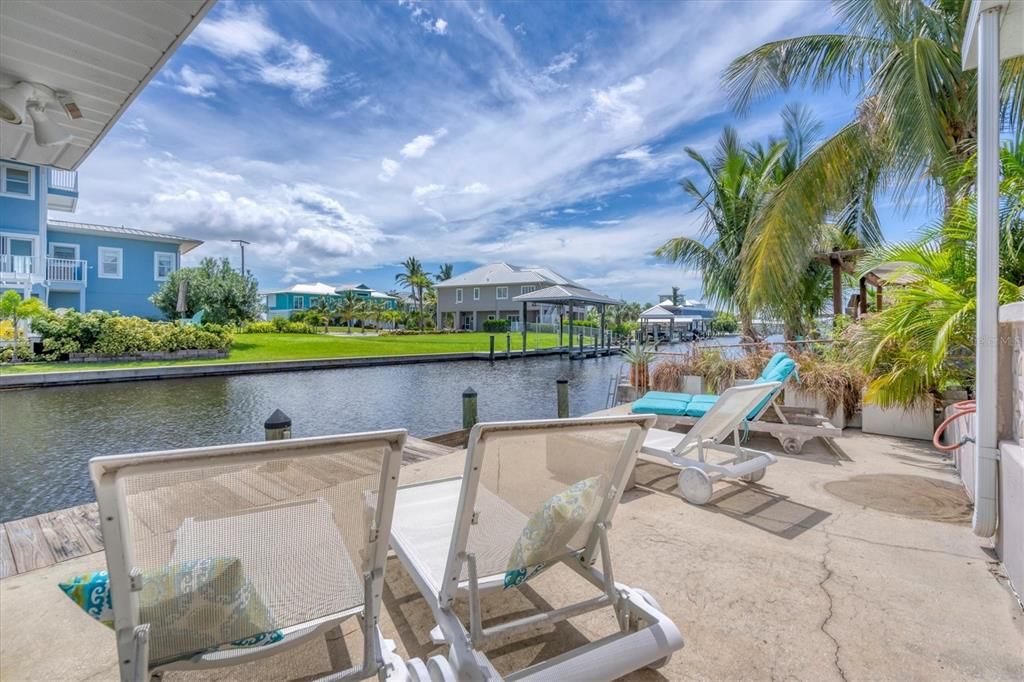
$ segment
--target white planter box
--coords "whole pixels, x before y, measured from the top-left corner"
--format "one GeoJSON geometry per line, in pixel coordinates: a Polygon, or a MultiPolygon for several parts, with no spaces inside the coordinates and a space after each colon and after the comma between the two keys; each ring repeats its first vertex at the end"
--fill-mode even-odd
{"type": "Polygon", "coordinates": [[[702,376],[690,375],[684,375],[680,381],[680,388],[681,392],[695,395],[705,393],[704,386],[704,379],[702,376]]]}
{"type": "Polygon", "coordinates": [[[862,413],[862,432],[867,433],[923,440],[931,440],[934,433],[935,424],[934,409],[929,405],[906,410],[899,408],[884,409],[872,404],[864,403],[862,413]]]}
{"type": "Polygon", "coordinates": [[[846,421],[843,407],[839,406],[831,415],[826,412],[825,400],[800,389],[796,387],[791,383],[785,387],[783,405],[788,406],[814,409],[820,414],[827,417],[830,423],[838,429],[846,429],[846,421]]]}

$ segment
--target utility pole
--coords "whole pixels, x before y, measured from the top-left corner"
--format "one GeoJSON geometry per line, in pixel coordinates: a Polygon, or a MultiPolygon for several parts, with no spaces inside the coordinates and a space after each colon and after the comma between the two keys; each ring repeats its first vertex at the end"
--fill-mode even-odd
{"type": "Polygon", "coordinates": [[[240,247],[241,253],[241,272],[243,276],[246,274],[245,265],[245,246],[251,244],[248,241],[240,239],[230,240],[234,243],[238,243],[240,247]]]}

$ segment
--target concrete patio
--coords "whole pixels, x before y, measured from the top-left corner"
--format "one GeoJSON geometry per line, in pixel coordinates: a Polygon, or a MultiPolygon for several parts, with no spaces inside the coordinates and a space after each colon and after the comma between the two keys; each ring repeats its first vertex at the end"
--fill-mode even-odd
{"type": "MultiPolygon", "coordinates": [[[[719,484],[712,502],[703,508],[689,505],[676,496],[674,470],[645,460],[637,466],[637,487],[625,494],[611,533],[617,580],[650,591],[682,631],[687,644],[662,670],[637,672],[628,679],[999,680],[1024,679],[1024,615],[986,541],[971,534],[969,503],[949,465],[925,444],[867,435],[848,429],[838,457],[818,442],[807,443],[801,456],[782,456],[759,486],[719,484]]],[[[84,616],[55,586],[61,578],[105,565],[100,552],[0,581],[0,680],[59,680],[76,681],[117,679],[113,632],[84,616]]],[[[431,614],[398,561],[389,561],[382,628],[405,655],[425,657],[443,650],[430,644],[431,614]]],[[[491,647],[490,654],[500,670],[513,670],[608,633],[615,627],[610,611],[601,611],[491,647]]],[[[324,641],[318,641],[251,665],[200,674],[167,674],[167,679],[242,680],[300,679],[329,671],[333,665],[324,641]]],[[[561,566],[532,580],[524,590],[485,597],[485,620],[547,604],[559,606],[593,589],[561,566]]],[[[403,480],[461,469],[462,452],[403,467],[403,480]]],[[[754,446],[780,453],[775,440],[758,440],[754,446]]],[[[359,652],[356,636],[346,633],[345,649],[359,652]]],[[[334,667],[345,664],[335,647],[334,667]]]]}

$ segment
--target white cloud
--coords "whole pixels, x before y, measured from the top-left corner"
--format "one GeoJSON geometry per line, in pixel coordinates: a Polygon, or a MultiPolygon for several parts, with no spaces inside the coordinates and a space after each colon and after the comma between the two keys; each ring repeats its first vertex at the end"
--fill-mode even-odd
{"type": "Polygon", "coordinates": [[[215,96],[216,92],[212,89],[217,83],[217,78],[213,75],[197,72],[188,65],[184,65],[178,73],[170,72],[170,78],[175,83],[174,88],[185,94],[203,98],[209,98],[215,96]]]}
{"type": "MultiPolygon", "coordinates": [[[[302,42],[285,38],[269,26],[265,12],[253,5],[242,8],[230,7],[214,18],[208,17],[199,24],[189,40],[240,67],[248,77],[267,84],[292,90],[300,100],[305,101],[314,93],[324,89],[328,84],[329,61],[302,42]]],[[[208,95],[191,92],[200,96],[208,95]]]]}
{"type": "Polygon", "coordinates": [[[445,187],[442,185],[432,183],[427,185],[417,186],[413,189],[412,196],[416,199],[423,199],[432,195],[434,195],[444,191],[445,187]]]}
{"type": "Polygon", "coordinates": [[[137,117],[123,124],[125,129],[144,134],[150,132],[149,131],[144,119],[137,117]]]}
{"type": "Polygon", "coordinates": [[[445,19],[438,17],[436,20],[423,22],[423,27],[429,32],[439,35],[446,35],[447,31],[448,23],[445,19]]]}
{"type": "Polygon", "coordinates": [[[484,194],[490,192],[490,188],[486,184],[479,182],[475,182],[465,186],[461,191],[464,194],[484,194]]]}
{"type": "Polygon", "coordinates": [[[646,89],[647,81],[643,76],[635,76],[624,83],[603,89],[596,89],[592,91],[590,104],[586,116],[586,120],[596,120],[607,130],[619,132],[627,132],[640,126],[645,119],[636,101],[636,95],[646,89]]]}
{"type": "Polygon", "coordinates": [[[381,181],[388,182],[393,179],[400,169],[402,165],[397,161],[386,157],[382,159],[381,166],[381,171],[378,177],[381,181]]]}
{"type": "Polygon", "coordinates": [[[648,145],[642,145],[625,150],[615,156],[617,159],[634,161],[646,164],[652,162],[651,147],[648,145]]]}
{"type": "Polygon", "coordinates": [[[575,52],[571,51],[556,55],[548,66],[544,70],[545,75],[552,75],[561,73],[570,69],[577,61],[578,57],[575,52]]]}
{"type": "Polygon", "coordinates": [[[436,145],[437,141],[446,136],[448,132],[444,127],[437,129],[433,135],[426,134],[420,135],[402,147],[400,154],[406,158],[420,158],[424,156],[426,152],[436,145]]]}

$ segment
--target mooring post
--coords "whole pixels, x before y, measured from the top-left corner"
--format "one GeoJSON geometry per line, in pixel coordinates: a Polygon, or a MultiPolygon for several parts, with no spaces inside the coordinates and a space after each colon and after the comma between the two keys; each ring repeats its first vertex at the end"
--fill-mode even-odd
{"type": "Polygon", "coordinates": [[[580,332],[578,338],[579,349],[580,355],[580,359],[583,359],[584,355],[584,337],[583,332],[580,332]]]}
{"type": "Polygon", "coordinates": [[[557,414],[558,418],[569,418],[569,403],[568,380],[564,378],[556,379],[557,395],[557,414]]]}
{"type": "Polygon", "coordinates": [[[290,439],[292,434],[292,419],[279,409],[275,409],[271,416],[264,422],[265,436],[265,440],[270,441],[277,440],[290,439]]]}
{"type": "Polygon", "coordinates": [[[463,427],[465,429],[472,428],[477,422],[477,393],[471,386],[463,392],[462,397],[463,427]]]}
{"type": "Polygon", "coordinates": [[[510,332],[506,332],[506,359],[510,359],[511,355],[511,336],[510,332]]]}
{"type": "Polygon", "coordinates": [[[492,333],[489,338],[489,361],[494,362],[495,346],[495,337],[492,333]]]}

